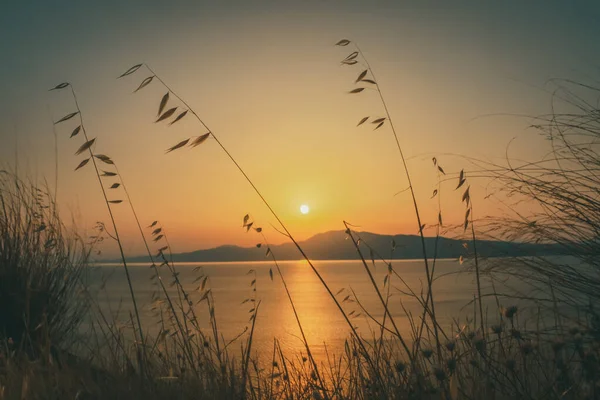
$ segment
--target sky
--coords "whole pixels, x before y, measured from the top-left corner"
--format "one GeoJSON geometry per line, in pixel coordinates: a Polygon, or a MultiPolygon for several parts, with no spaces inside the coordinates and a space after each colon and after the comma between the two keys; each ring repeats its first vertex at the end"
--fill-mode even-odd
{"type": "MultiPolygon", "coordinates": [[[[529,117],[550,111],[550,79],[561,78],[597,83],[600,55],[596,50],[600,30],[600,5],[591,1],[496,2],[307,0],[303,1],[7,1],[0,16],[0,164],[55,188],[63,217],[76,223],[81,232],[90,233],[95,221],[110,221],[92,165],[73,171],[84,157],[73,155],[83,142],[82,135],[70,138],[76,119],[53,126],[53,122],[76,109],[69,90],[47,91],[61,82],[70,81],[77,95],[88,136],[97,139],[92,151],[110,156],[116,163],[142,224],[160,220],[175,252],[188,251],[226,244],[253,245],[259,241],[257,234],[242,229],[242,217],[248,213],[273,244],[288,240],[271,228],[278,223],[215,140],[165,154],[165,150],[184,139],[207,132],[190,114],[172,126],[156,122],[159,101],[168,90],[156,80],[135,94],[133,90],[151,73],[143,67],[123,79],[115,79],[133,65],[146,62],[167,85],[190,105],[238,163],[299,241],[322,231],[343,229],[344,220],[371,232],[416,234],[418,229],[409,192],[401,192],[408,184],[389,124],[375,131],[370,123],[355,127],[362,116],[384,117],[384,109],[375,89],[349,95],[364,64],[343,67],[340,63],[358,44],[376,75],[402,147],[425,223],[435,225],[439,202],[430,198],[439,178],[430,158],[436,157],[450,177],[471,166],[465,156],[500,162],[506,157],[526,159],[542,155],[547,145],[531,128],[529,117]],[[347,47],[334,46],[341,38],[354,42],[347,47]],[[310,206],[309,214],[300,213],[301,204],[310,206]]],[[[144,252],[128,203],[112,206],[127,255],[144,252]]],[[[460,223],[465,212],[453,180],[441,185],[442,210],[446,223],[460,223]]],[[[502,213],[501,207],[486,197],[486,182],[471,180],[477,215],[502,213]]],[[[117,247],[108,241],[102,247],[105,257],[115,256],[117,247]]],[[[110,200],[125,200],[122,188],[109,190],[110,200]]],[[[182,107],[172,96],[168,106],[182,107]]]]}

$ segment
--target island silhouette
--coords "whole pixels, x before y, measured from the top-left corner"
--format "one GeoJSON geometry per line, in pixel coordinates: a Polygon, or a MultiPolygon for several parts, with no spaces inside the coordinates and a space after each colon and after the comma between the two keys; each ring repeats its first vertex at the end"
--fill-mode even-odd
{"type": "MultiPolygon", "coordinates": [[[[356,232],[356,239],[360,238],[359,246],[364,258],[370,261],[372,257],[371,252],[386,259],[417,259],[423,256],[420,236],[403,234],[385,235],[368,232],[356,232]]],[[[317,234],[299,243],[309,258],[316,260],[349,260],[360,259],[358,252],[345,231],[337,230],[317,234]]],[[[226,262],[267,261],[267,246],[262,244],[259,246],[245,247],[234,245],[224,245],[212,248],[171,254],[174,262],[226,262]]],[[[563,253],[557,244],[540,244],[485,240],[476,240],[478,257],[504,257],[562,255],[563,253]]],[[[473,248],[473,240],[464,240],[441,237],[425,237],[425,244],[428,258],[451,258],[468,257],[473,248]]],[[[268,246],[278,260],[299,260],[303,259],[292,242],[268,246]]],[[[128,258],[130,262],[151,262],[147,255],[128,258]]],[[[106,260],[117,262],[119,260],[106,260]]]]}

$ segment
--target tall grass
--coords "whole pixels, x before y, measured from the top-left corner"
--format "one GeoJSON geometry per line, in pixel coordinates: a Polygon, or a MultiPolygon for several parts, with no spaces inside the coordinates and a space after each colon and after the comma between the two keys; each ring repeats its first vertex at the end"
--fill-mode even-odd
{"type": "Polygon", "coordinates": [[[33,358],[48,357],[58,351],[70,350],[78,340],[79,326],[89,306],[85,294],[84,276],[89,254],[81,239],[68,230],[62,223],[53,197],[48,190],[39,188],[29,181],[22,179],[3,169],[0,173],[0,306],[0,339],[33,358]]]}
{"type": "MultiPolygon", "coordinates": [[[[433,275],[430,269],[428,256],[425,244],[425,238],[423,230],[425,226],[422,220],[420,210],[417,202],[414,188],[404,151],[400,143],[400,139],[395,127],[381,88],[372,68],[356,42],[352,42],[344,38],[335,44],[338,46],[347,46],[351,44],[357,49],[352,52],[345,58],[341,61],[342,65],[354,66],[355,65],[364,65],[365,69],[359,73],[355,81],[356,84],[366,85],[351,90],[349,93],[354,94],[362,93],[366,87],[370,85],[375,88],[380,100],[385,116],[374,119],[370,122],[376,125],[374,129],[376,130],[384,126],[387,121],[395,143],[398,150],[399,158],[408,183],[408,189],[410,193],[412,201],[419,234],[421,239],[421,247],[425,272],[427,281],[427,300],[425,304],[425,308],[430,307],[431,316],[435,321],[435,305],[433,301],[433,275]]],[[[441,356],[441,349],[437,325],[433,323],[438,356],[441,356]]],[[[364,124],[371,116],[361,118],[358,125],[364,124]]]]}
{"type": "Polygon", "coordinates": [[[509,268],[498,268],[497,263],[488,263],[490,271],[499,276],[509,274],[519,276],[564,299],[563,305],[570,303],[583,310],[582,297],[588,299],[587,311],[595,315],[600,299],[600,281],[598,277],[600,244],[600,147],[600,113],[598,109],[600,89],[584,84],[566,80],[556,80],[549,83],[553,86],[551,113],[533,118],[532,129],[546,141],[548,152],[537,160],[517,161],[508,158],[505,164],[483,162],[474,158],[468,159],[474,166],[471,176],[488,180],[488,195],[508,210],[505,216],[482,218],[482,234],[489,238],[529,243],[542,243],[553,244],[560,253],[568,257],[558,258],[536,257],[512,261],[509,268]]]}
{"type": "MultiPolygon", "coordinates": [[[[101,175],[97,160],[109,165],[115,164],[108,156],[101,154],[94,153],[93,149],[96,142],[96,138],[89,139],[82,113],[75,90],[71,84],[66,82],[57,85],[49,90],[61,90],[69,88],[73,99],[76,110],[66,115],[54,123],[54,125],[68,121],[74,118],[79,120],[78,124],[71,134],[70,139],[81,133],[85,141],[76,152],[75,155],[86,154],[89,156],[82,160],[75,169],[76,171],[86,166],[91,161],[102,192],[103,199],[106,205],[113,231],[115,241],[118,245],[119,251],[125,272],[132,301],[137,324],[137,333],[141,347],[141,357],[145,354],[145,345],[144,335],[135,294],[117,225],[111,206],[123,202],[119,199],[110,200],[105,186],[102,177],[110,177],[115,175],[104,171],[101,175]]],[[[109,190],[117,188],[120,184],[113,184],[109,190]]],[[[139,360],[140,369],[143,365],[143,361],[139,360]]]]}

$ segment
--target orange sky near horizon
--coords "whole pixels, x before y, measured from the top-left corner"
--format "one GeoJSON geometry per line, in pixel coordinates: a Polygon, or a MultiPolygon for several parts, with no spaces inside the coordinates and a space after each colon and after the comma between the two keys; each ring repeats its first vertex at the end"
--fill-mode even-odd
{"type": "MultiPolygon", "coordinates": [[[[10,61],[0,68],[1,88],[6,95],[0,114],[0,160],[4,167],[14,167],[17,148],[19,170],[55,186],[53,121],[75,110],[68,90],[47,92],[47,88],[69,80],[77,92],[88,136],[98,138],[93,151],[111,156],[117,164],[143,225],[160,219],[176,253],[227,244],[254,245],[260,238],[242,228],[242,217],[248,213],[264,229],[270,243],[283,243],[286,239],[269,226],[278,224],[215,140],[165,154],[165,150],[181,140],[206,132],[190,114],[173,126],[155,122],[159,101],[166,91],[156,80],[136,94],[132,92],[149,73],[144,68],[118,81],[115,77],[139,62],[145,62],[190,104],[242,167],[299,241],[326,230],[342,230],[344,220],[372,232],[417,234],[417,225],[409,192],[394,195],[408,186],[389,123],[374,132],[373,125],[355,126],[363,116],[386,116],[375,90],[348,95],[363,67],[339,65],[354,48],[333,46],[342,37],[357,41],[375,72],[406,155],[424,222],[433,225],[437,219],[437,200],[430,198],[439,178],[431,160],[435,155],[450,177],[473,167],[462,155],[501,162],[511,139],[510,156],[520,160],[543,155],[547,145],[537,133],[527,129],[532,120],[508,114],[535,115],[549,111],[550,95],[544,84],[552,77],[587,79],[597,60],[585,52],[588,37],[599,28],[586,18],[576,25],[564,22],[565,6],[549,6],[545,23],[531,22],[525,14],[497,6],[418,6],[413,2],[374,2],[371,11],[363,12],[362,2],[348,2],[340,9],[336,2],[271,3],[251,8],[239,3],[205,6],[177,0],[169,9],[155,1],[142,10],[128,4],[114,13],[105,5],[78,4],[59,15],[71,24],[51,22],[59,13],[55,8],[14,6],[14,24],[0,24],[1,37],[16,37],[19,45],[1,44],[10,61]],[[305,203],[311,211],[304,215],[298,208],[305,203]]],[[[77,124],[72,120],[55,126],[58,139],[58,198],[63,215],[89,234],[95,221],[109,221],[92,165],[73,171],[83,157],[73,155],[84,139],[67,137],[77,124]]],[[[113,206],[127,255],[143,254],[143,247],[127,203],[113,206]]],[[[444,222],[461,224],[464,208],[454,180],[444,183],[441,191],[444,222]]],[[[486,199],[486,181],[472,180],[476,215],[501,213],[499,203],[486,199]]],[[[107,241],[102,248],[105,257],[115,257],[117,248],[107,241]]],[[[108,192],[111,199],[125,199],[120,188],[108,192]]],[[[171,96],[170,105],[179,105],[171,96]]]]}

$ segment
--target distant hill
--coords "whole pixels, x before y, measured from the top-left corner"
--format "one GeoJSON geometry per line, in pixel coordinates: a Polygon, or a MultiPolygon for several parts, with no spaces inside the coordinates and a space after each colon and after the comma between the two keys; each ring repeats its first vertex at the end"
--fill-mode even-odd
{"type": "MultiPolygon", "coordinates": [[[[422,257],[421,242],[420,235],[383,235],[367,232],[358,232],[362,240],[360,247],[365,258],[370,259],[369,250],[365,242],[387,259],[414,259],[422,257]],[[397,245],[392,254],[392,240],[397,245]]],[[[299,243],[309,258],[316,260],[336,260],[355,259],[359,258],[356,250],[344,231],[330,231],[325,233],[321,233],[299,243]]],[[[183,253],[173,254],[173,261],[180,262],[214,262],[237,261],[261,261],[266,260],[266,247],[243,247],[232,245],[225,245],[214,248],[183,253]]],[[[552,255],[560,254],[556,246],[547,244],[529,244],[494,241],[481,241],[476,242],[478,254],[487,257],[513,256],[552,255]]],[[[438,237],[437,258],[457,258],[468,253],[462,245],[467,242],[469,250],[473,248],[472,241],[458,240],[438,237]]],[[[291,242],[279,245],[272,245],[271,249],[278,260],[298,260],[303,258],[291,242]]],[[[433,257],[436,237],[426,237],[425,241],[428,257],[433,257]]],[[[130,262],[149,262],[148,255],[130,258],[130,262]]]]}

